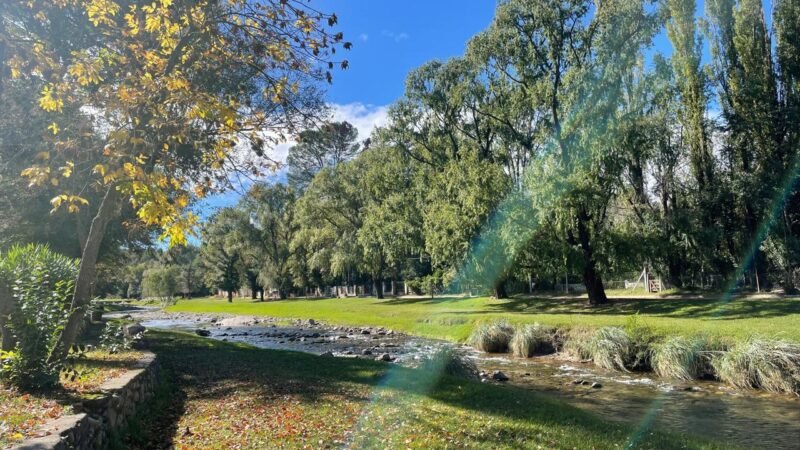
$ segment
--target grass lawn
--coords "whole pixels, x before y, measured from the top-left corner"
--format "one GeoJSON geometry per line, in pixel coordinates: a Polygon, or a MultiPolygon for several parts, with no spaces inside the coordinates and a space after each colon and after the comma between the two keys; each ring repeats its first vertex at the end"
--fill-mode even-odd
{"type": "Polygon", "coordinates": [[[162,390],[151,403],[142,409],[119,445],[125,448],[341,448],[597,448],[622,448],[633,441],[635,448],[716,448],[712,445],[690,438],[612,424],[574,408],[525,390],[446,377],[431,371],[414,370],[363,359],[327,358],[302,353],[259,349],[245,345],[210,340],[183,333],[154,331],[148,337],[164,368],[162,390]]]}
{"type": "Polygon", "coordinates": [[[382,326],[417,335],[463,342],[469,335],[475,323],[503,318],[515,323],[539,323],[566,327],[624,325],[634,313],[639,313],[639,321],[664,334],[706,334],[725,337],[744,337],[754,334],[800,341],[800,298],[746,298],[727,301],[713,298],[684,298],[679,296],[672,298],[657,297],[641,298],[619,298],[602,307],[588,307],[584,298],[568,297],[518,298],[502,300],[486,298],[464,298],[446,297],[431,299],[396,298],[380,300],[373,298],[354,298],[311,300],[306,299],[258,302],[236,299],[232,305],[223,299],[205,299],[183,300],[168,308],[169,311],[258,315],[288,318],[311,318],[341,325],[367,325],[382,326]]]}
{"type": "Polygon", "coordinates": [[[100,351],[93,351],[85,354],[74,366],[77,376],[68,378],[62,375],[60,388],[42,392],[27,393],[0,383],[0,449],[34,435],[39,426],[50,420],[72,412],[69,405],[79,400],[82,395],[93,393],[104,383],[122,374],[132,366],[143,356],[140,352],[132,351],[113,354],[100,351]]]}

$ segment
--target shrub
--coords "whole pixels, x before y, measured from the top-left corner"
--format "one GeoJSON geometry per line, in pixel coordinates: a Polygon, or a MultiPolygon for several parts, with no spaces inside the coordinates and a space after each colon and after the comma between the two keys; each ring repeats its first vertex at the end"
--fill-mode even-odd
{"type": "Polygon", "coordinates": [[[470,337],[469,341],[472,346],[482,351],[490,353],[503,353],[508,352],[511,339],[514,334],[514,328],[505,321],[497,321],[490,323],[482,323],[477,326],[470,337]]]}
{"type": "Polygon", "coordinates": [[[711,363],[719,378],[725,382],[742,389],[759,388],[772,392],[800,394],[800,344],[791,343],[778,340],[770,340],[758,338],[751,338],[736,344],[726,352],[721,352],[712,359],[711,363]]]}
{"type": "Polygon", "coordinates": [[[538,354],[547,354],[552,353],[556,350],[555,339],[555,329],[551,327],[541,325],[537,324],[528,324],[517,328],[510,343],[510,347],[512,352],[515,356],[528,357],[538,354]]]}
{"type": "Polygon", "coordinates": [[[672,378],[686,381],[713,376],[713,368],[711,367],[712,351],[711,343],[704,337],[691,337],[673,336],[653,346],[652,359],[652,366],[657,375],[668,378],[672,378]]]}
{"type": "Polygon", "coordinates": [[[99,338],[100,347],[112,354],[130,350],[137,339],[126,334],[124,325],[120,323],[112,321],[106,322],[106,324],[99,338]]]}
{"type": "Polygon", "coordinates": [[[16,340],[16,347],[12,353],[13,357],[6,356],[0,370],[0,376],[20,386],[27,387],[41,387],[57,382],[59,365],[47,363],[47,357],[57,341],[60,331],[68,317],[69,301],[72,295],[73,281],[77,273],[78,266],[77,261],[50,251],[47,246],[35,245],[13,247],[0,262],[0,279],[4,280],[11,293],[10,327],[16,340]]]}

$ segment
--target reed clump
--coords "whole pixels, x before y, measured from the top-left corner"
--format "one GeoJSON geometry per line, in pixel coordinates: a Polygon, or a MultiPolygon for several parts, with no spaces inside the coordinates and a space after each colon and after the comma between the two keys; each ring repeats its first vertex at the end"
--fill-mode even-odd
{"type": "Polygon", "coordinates": [[[720,380],[741,389],[760,388],[771,392],[800,394],[800,344],[777,340],[753,337],[735,344],[727,351],[719,353],[711,360],[711,364],[720,380]]]}
{"type": "Polygon", "coordinates": [[[479,324],[474,330],[469,339],[469,343],[475,348],[488,353],[505,353],[509,351],[509,346],[514,333],[514,327],[506,321],[501,320],[499,321],[479,324]]]}
{"type": "Polygon", "coordinates": [[[652,354],[652,368],[659,377],[678,379],[684,381],[714,377],[714,370],[711,364],[712,358],[720,348],[704,336],[671,336],[653,345],[652,354]]]}
{"type": "Polygon", "coordinates": [[[536,323],[523,325],[517,328],[510,342],[511,351],[515,356],[524,357],[530,357],[535,355],[550,354],[556,351],[556,329],[552,327],[541,325],[536,323]]]}

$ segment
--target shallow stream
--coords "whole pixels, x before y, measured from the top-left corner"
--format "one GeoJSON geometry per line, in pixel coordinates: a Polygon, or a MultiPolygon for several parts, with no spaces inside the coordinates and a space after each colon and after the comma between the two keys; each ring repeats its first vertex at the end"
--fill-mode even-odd
{"type": "MultiPolygon", "coordinates": [[[[618,420],[648,429],[653,426],[666,431],[692,434],[715,440],[727,441],[740,447],[777,449],[800,449],[800,399],[786,395],[777,395],[754,391],[738,391],[716,382],[700,381],[685,383],[659,379],[650,374],[609,372],[590,364],[564,360],[553,356],[525,358],[486,354],[460,345],[458,350],[474,361],[480,370],[491,373],[499,369],[509,378],[508,384],[528,388],[562,400],[572,405],[595,413],[607,420],[618,420]]],[[[413,367],[423,358],[446,346],[454,346],[448,342],[405,335],[377,327],[335,327],[311,321],[282,321],[266,318],[165,313],[157,310],[130,310],[107,315],[117,317],[129,315],[147,328],[176,329],[188,331],[207,330],[210,338],[251,344],[260,348],[290,350],[319,354],[330,352],[335,356],[383,359],[413,367]]]]}

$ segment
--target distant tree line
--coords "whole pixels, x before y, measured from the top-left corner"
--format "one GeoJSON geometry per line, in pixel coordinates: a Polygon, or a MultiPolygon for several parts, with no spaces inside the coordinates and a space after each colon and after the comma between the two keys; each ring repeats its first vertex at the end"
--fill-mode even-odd
{"type": "Polygon", "coordinates": [[[759,0],[708,0],[701,19],[697,19],[695,0],[666,0],[662,2],[509,0],[500,3],[490,27],[471,39],[463,57],[428,63],[409,74],[404,97],[390,108],[389,123],[360,145],[351,126],[335,122],[303,133],[288,157],[288,185],[256,186],[237,207],[219,212],[205,227],[203,251],[220,281],[235,275],[286,294],[292,290],[369,281],[377,288],[385,279],[412,280],[430,290],[484,290],[505,297],[510,286],[529,277],[543,285],[568,273],[583,281],[592,304],[606,302],[604,277],[649,267],[674,287],[687,286],[695,274],[722,274],[731,289],[745,277],[762,289],[777,286],[793,292],[800,286],[800,196],[796,187],[800,96],[800,1],[777,0],[770,28],[759,0]],[[672,45],[670,58],[651,50],[654,37],[664,31],[672,45]],[[704,62],[703,47],[710,48],[711,60],[704,62]]]}

